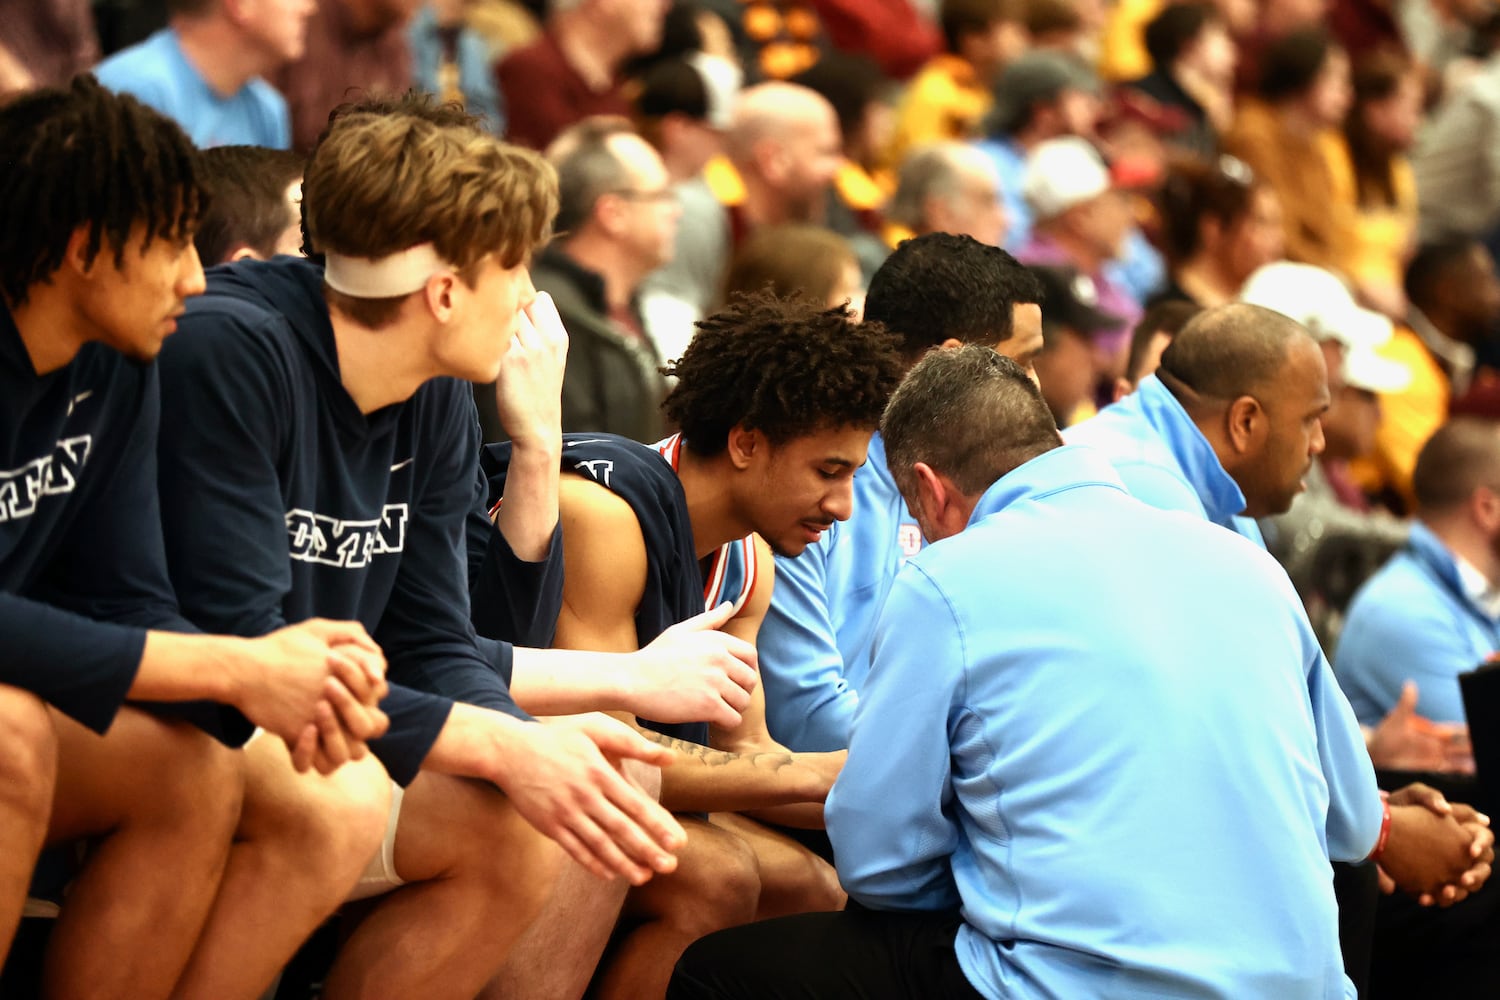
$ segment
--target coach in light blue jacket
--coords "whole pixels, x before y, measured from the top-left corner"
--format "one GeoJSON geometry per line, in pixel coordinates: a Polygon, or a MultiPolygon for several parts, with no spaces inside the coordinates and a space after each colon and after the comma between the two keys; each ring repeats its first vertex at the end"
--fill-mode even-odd
{"type": "MultiPolygon", "coordinates": [[[[1068,432],[1067,440],[1104,450],[1133,496],[1156,507],[1193,514],[1261,543],[1260,533],[1253,519],[1284,512],[1290,507],[1324,442],[1320,419],[1329,406],[1330,395],[1322,350],[1306,328],[1279,312],[1240,302],[1210,309],[1189,322],[1164,353],[1156,376],[1144,380],[1139,391],[1068,432]]],[[[1442,754],[1443,742],[1428,732],[1423,720],[1408,713],[1395,713],[1387,722],[1370,715],[1369,752],[1379,768],[1406,768],[1414,746],[1430,754],[1442,754]]],[[[1371,945],[1361,913],[1376,906],[1373,872],[1345,871],[1340,874],[1340,899],[1344,909],[1345,945],[1350,971],[1363,978],[1371,945]]],[[[1407,786],[1393,794],[1391,834],[1382,866],[1389,872],[1400,866],[1393,859],[1443,856],[1452,847],[1424,848],[1405,828],[1419,808],[1408,803],[1417,786],[1407,786]]],[[[1473,918],[1458,911],[1419,915],[1426,934],[1442,937],[1471,932],[1463,926],[1473,918]]],[[[1403,888],[1424,892],[1396,877],[1403,888]]]]}
{"type": "MultiPolygon", "coordinates": [[[[1247,504],[1246,495],[1220,463],[1214,448],[1158,374],[1143,378],[1137,391],[1066,432],[1068,442],[1087,444],[1106,452],[1133,495],[1155,507],[1192,513],[1263,545],[1262,533],[1253,519],[1241,515],[1247,504]]],[[[1299,486],[1306,469],[1296,478],[1299,486]]]]}
{"type": "Polygon", "coordinates": [[[1418,712],[1437,722],[1464,723],[1466,718],[1458,677],[1500,650],[1500,480],[1500,431],[1490,422],[1459,418],[1441,427],[1421,449],[1412,479],[1420,516],[1412,525],[1409,543],[1359,589],[1349,609],[1335,657],[1335,670],[1361,722],[1377,721],[1396,705],[1407,679],[1418,684],[1418,712]]]}
{"type": "Polygon", "coordinates": [[[1107,458],[1087,447],[1063,447],[1041,396],[1016,366],[986,350],[972,347],[929,355],[893,398],[884,426],[888,458],[932,545],[908,562],[894,585],[877,627],[874,662],[856,714],[849,760],[825,808],[842,882],[864,911],[801,917],[714,935],[688,950],[673,980],[670,999],[745,997],[1272,997],[1289,1000],[1354,996],[1342,964],[1328,858],[1355,861],[1370,855],[1382,833],[1382,808],[1356,722],[1337,688],[1288,579],[1263,550],[1196,517],[1150,507],[1129,496],[1107,458]]]}
{"type": "MultiPolygon", "coordinates": [[[[887,467],[883,440],[878,432],[872,439],[866,464],[856,472],[851,515],[796,557],[776,557],[776,586],[757,640],[769,731],[774,740],[797,751],[833,751],[847,748],[860,690],[869,672],[876,620],[901,564],[921,548],[921,533],[887,467]]],[[[865,304],[865,321],[881,323],[898,336],[908,366],[933,348],[979,342],[1014,360],[1029,371],[1042,346],[1041,285],[1029,271],[1006,252],[968,237],[938,232],[903,241],[872,277],[865,304]]]]}

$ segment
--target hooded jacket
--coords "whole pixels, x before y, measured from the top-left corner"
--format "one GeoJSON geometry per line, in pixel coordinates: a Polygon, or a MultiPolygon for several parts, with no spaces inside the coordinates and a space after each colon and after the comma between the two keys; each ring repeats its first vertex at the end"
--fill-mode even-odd
{"type": "Polygon", "coordinates": [[[194,300],[159,359],[164,400],[159,475],[169,568],[189,618],[206,629],[254,637],[312,616],[360,621],[386,653],[390,693],[381,706],[391,719],[388,734],[370,745],[396,782],[411,782],[457,700],[527,719],[508,694],[511,647],[478,638],[470,621],[466,529],[479,511],[478,424],[468,383],[442,377],[425,382],[410,399],[364,415],[344,387],[318,264],[282,257],[269,262],[243,262],[210,270],[205,294],[194,300]]]}
{"type": "Polygon", "coordinates": [[[98,733],[108,729],[134,680],[144,651],[147,630],[195,631],[179,613],[164,562],[155,479],[155,451],[160,395],[155,368],[130,361],[102,344],[86,344],[67,366],[38,376],[9,311],[0,305],[0,637],[0,682],[27,690],[98,733]]]}

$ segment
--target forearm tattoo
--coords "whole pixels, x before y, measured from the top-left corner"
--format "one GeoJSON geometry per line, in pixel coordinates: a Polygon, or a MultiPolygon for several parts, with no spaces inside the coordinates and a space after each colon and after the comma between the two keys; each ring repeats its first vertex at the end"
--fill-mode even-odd
{"type": "Polygon", "coordinates": [[[714,749],[647,730],[641,734],[649,740],[694,760],[700,761],[707,766],[715,767],[726,766],[742,761],[755,768],[765,768],[776,771],[796,763],[792,753],[771,751],[743,754],[714,749]]]}

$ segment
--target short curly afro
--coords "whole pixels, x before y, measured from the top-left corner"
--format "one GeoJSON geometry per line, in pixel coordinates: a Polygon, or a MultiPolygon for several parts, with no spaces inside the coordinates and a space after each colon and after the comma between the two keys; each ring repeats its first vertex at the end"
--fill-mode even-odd
{"type": "Polygon", "coordinates": [[[93,76],[79,75],[64,88],[36,90],[0,105],[0,220],[0,296],[13,307],[25,304],[32,286],[46,283],[62,267],[72,233],[81,226],[89,232],[84,261],[91,264],[103,249],[112,251],[115,267],[122,267],[136,225],[141,227],[145,246],[158,239],[175,241],[192,238],[207,203],[196,149],[179,125],[130,96],[107,91],[93,76]]]}
{"type": "Polygon", "coordinates": [[[679,380],[662,405],[669,419],[680,428],[685,445],[696,454],[711,457],[724,451],[733,426],[759,430],[777,444],[827,429],[851,426],[875,428],[903,372],[897,338],[877,323],[859,323],[845,306],[830,308],[802,297],[782,298],[762,292],[734,297],[726,307],[698,323],[697,333],[681,358],[661,370],[679,380]]]}

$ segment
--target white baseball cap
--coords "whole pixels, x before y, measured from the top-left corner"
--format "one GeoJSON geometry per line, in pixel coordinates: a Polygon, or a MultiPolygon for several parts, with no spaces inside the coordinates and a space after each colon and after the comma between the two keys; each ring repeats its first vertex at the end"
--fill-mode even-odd
{"type": "Polygon", "coordinates": [[[1335,274],[1316,266],[1285,261],[1264,265],[1252,274],[1239,292],[1241,301],[1279,312],[1300,323],[1317,339],[1337,339],[1351,352],[1361,347],[1371,351],[1391,338],[1394,327],[1388,317],[1357,305],[1349,290],[1335,274]]]}
{"type": "Polygon", "coordinates": [[[1086,139],[1075,136],[1065,136],[1041,142],[1030,154],[1027,159],[1022,189],[1023,196],[1039,219],[1054,218],[1068,209],[1097,197],[1110,189],[1112,185],[1110,172],[1095,147],[1086,139]]]}
{"type": "Polygon", "coordinates": [[[1395,393],[1406,389],[1411,380],[1411,374],[1406,367],[1379,354],[1369,347],[1346,347],[1340,375],[1345,385],[1375,393],[1395,393]]]}
{"type": "Polygon", "coordinates": [[[706,122],[715,128],[727,129],[731,123],[732,111],[743,82],[743,73],[738,65],[723,57],[701,52],[692,52],[684,58],[696,70],[703,84],[707,100],[706,122]]]}

